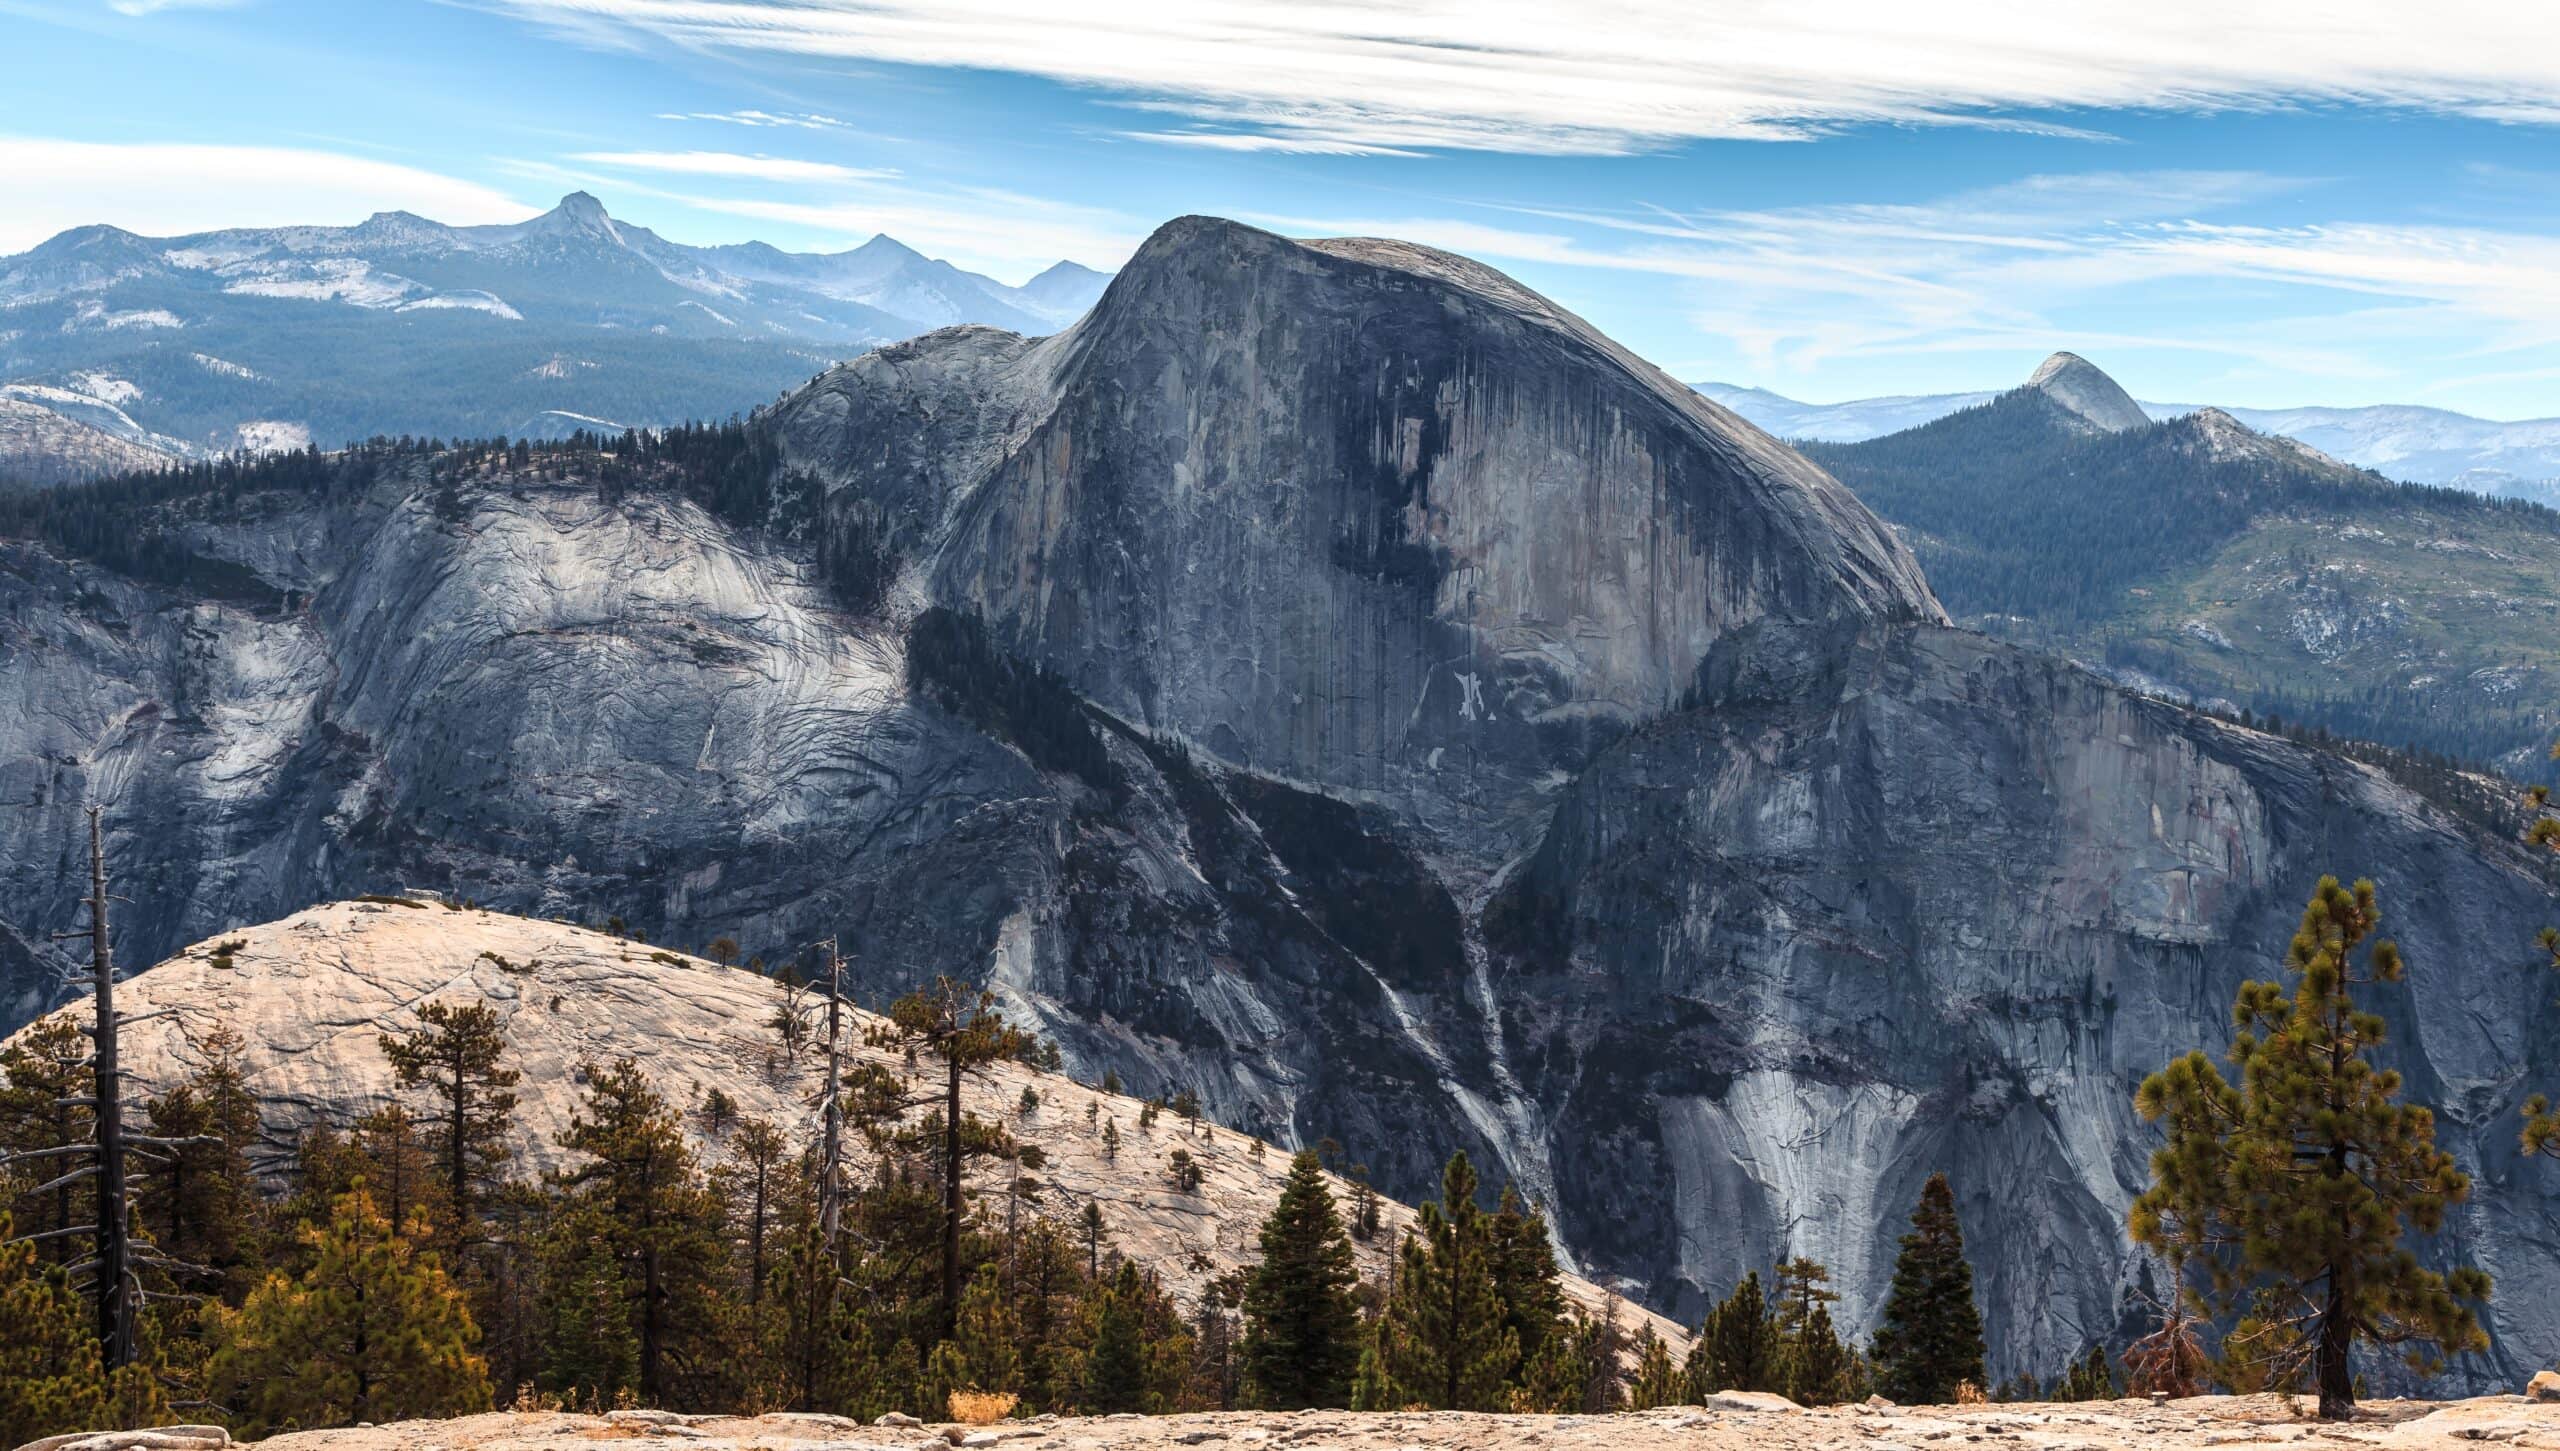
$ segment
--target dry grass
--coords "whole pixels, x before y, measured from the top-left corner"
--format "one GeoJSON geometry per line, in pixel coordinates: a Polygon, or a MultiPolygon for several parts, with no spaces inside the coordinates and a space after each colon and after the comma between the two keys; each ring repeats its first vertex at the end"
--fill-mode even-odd
{"type": "Polygon", "coordinates": [[[1988,1398],[1979,1386],[1969,1380],[1961,1382],[1954,1389],[1954,1404],[1961,1406],[1972,1406],[1988,1404],[1988,1398]]]}
{"type": "Polygon", "coordinates": [[[988,1425],[1003,1419],[1013,1411],[1019,1398],[1011,1392],[987,1392],[971,1390],[954,1390],[948,1396],[948,1407],[952,1420],[963,1424],[977,1426],[988,1425]]]}

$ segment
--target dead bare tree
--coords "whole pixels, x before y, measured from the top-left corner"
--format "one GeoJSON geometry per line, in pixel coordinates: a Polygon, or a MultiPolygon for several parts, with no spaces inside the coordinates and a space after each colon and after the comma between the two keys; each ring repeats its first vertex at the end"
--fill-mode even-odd
{"type": "Polygon", "coordinates": [[[96,1217],[93,1227],[58,1228],[23,1240],[90,1234],[90,1256],[67,1267],[74,1286],[95,1300],[102,1359],[110,1371],[132,1364],[137,1355],[139,1315],[148,1298],[192,1298],[145,1287],[142,1271],[212,1277],[212,1270],[173,1258],[134,1238],[134,1186],[141,1176],[127,1173],[131,1158],[166,1164],[178,1149],[222,1142],[213,1136],[164,1137],[132,1132],[123,1122],[123,1079],[119,1063],[119,1030],[176,1011],[171,1008],[120,1018],[113,1003],[115,982],[108,905],[113,898],[108,889],[101,807],[87,807],[91,879],[86,930],[57,936],[89,938],[94,1021],[82,1030],[93,1041],[91,1097],[62,1099],[57,1106],[90,1111],[89,1138],[0,1158],[0,1169],[42,1160],[86,1160],[28,1191],[39,1193],[88,1181],[95,1185],[96,1217]]]}

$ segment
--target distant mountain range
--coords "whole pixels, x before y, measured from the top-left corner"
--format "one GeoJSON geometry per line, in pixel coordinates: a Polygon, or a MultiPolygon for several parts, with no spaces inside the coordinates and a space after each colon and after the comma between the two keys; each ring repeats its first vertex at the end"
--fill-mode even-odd
{"type": "Polygon", "coordinates": [[[1905,536],[1952,616],[1996,635],[2065,652],[2137,687],[2281,717],[2368,739],[2417,746],[2539,777],[2548,771],[2542,749],[2560,727],[2560,513],[2442,485],[2410,487],[2212,407],[2157,421],[2086,359],[2057,353],[2021,387],[1882,438],[1801,446],[1905,536]]]}
{"type": "MultiPolygon", "coordinates": [[[[2502,423],[2441,409],[2404,405],[2378,405],[2354,408],[2222,409],[2228,416],[2255,431],[2294,438],[2346,462],[2408,482],[2450,485],[2485,494],[2560,503],[2560,417],[2502,423]]],[[[1782,438],[1838,443],[1858,442],[1906,430],[1993,400],[1997,392],[1894,395],[1826,404],[1806,403],[1763,389],[1716,382],[1694,384],[1699,392],[1782,438]]],[[[2209,405],[2145,402],[2139,405],[2153,419],[2181,418],[2209,405]]]]}
{"type": "Polygon", "coordinates": [[[1018,288],[928,257],[885,235],[835,255],[791,253],[760,243],[693,248],[610,216],[596,198],[578,191],[531,221],[460,228],[393,211],[349,227],[299,226],[150,239],[104,225],[74,229],[0,263],[0,395],[20,421],[0,436],[0,472],[23,483],[129,465],[136,459],[345,441],[381,434],[559,436],[583,427],[659,424],[748,409],[842,358],[882,343],[965,322],[1042,336],[1073,322],[1101,295],[1109,274],[1062,261],[1018,288]],[[34,408],[67,422],[25,421],[34,408]]]}

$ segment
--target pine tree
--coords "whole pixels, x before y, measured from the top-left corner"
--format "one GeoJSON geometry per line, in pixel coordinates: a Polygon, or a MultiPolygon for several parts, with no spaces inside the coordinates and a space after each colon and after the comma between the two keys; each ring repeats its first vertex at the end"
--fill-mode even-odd
{"type": "Polygon", "coordinates": [[[2113,1400],[2118,1397],[2117,1381],[2103,1345],[2092,1343],[2082,1357],[2069,1368],[2051,1399],[2059,1401],[2113,1400]]]}
{"type": "Polygon", "coordinates": [[[159,1247],[178,1260],[210,1269],[218,1281],[213,1287],[229,1299],[245,1293],[255,1278],[261,1210],[247,1153],[258,1137],[260,1120],[256,1099],[246,1083],[241,1036],[227,1027],[216,1026],[201,1045],[204,1062],[188,1079],[145,1106],[151,1134],[163,1141],[158,1162],[150,1163],[137,1200],[141,1220],[154,1229],[159,1247]]]}
{"type": "Polygon", "coordinates": [[[939,1099],[940,1170],[943,1189],[939,1339],[948,1339],[956,1324],[962,1287],[961,1239],[966,1210],[964,1173],[967,1158],[1010,1153],[1010,1141],[999,1129],[965,1113],[960,1105],[963,1082],[998,1062],[1018,1058],[1031,1039],[1005,1023],[991,992],[972,990],[946,976],[931,987],[902,997],[890,1007],[889,1023],[872,1037],[876,1045],[928,1055],[943,1065],[939,1099]]]}
{"type": "Polygon", "coordinates": [[[1248,1398],[1256,1408],[1290,1410],[1346,1405],[1357,1369],[1359,1316],[1353,1293],[1358,1281],[1352,1247],[1315,1153],[1302,1150],[1294,1157],[1279,1200],[1260,1232],[1261,1259],[1247,1280],[1242,1305],[1245,1323],[1242,1359],[1248,1398]]]}
{"type": "Polygon", "coordinates": [[[1704,1318],[1694,1339],[1686,1367],[1689,1395],[1694,1402],[1721,1391],[1769,1391],[1777,1388],[1781,1344],[1756,1271],[1751,1273],[1704,1318]]]}
{"type": "MultiPolygon", "coordinates": [[[[69,1015],[57,1015],[35,1023],[11,1041],[0,1055],[0,1154],[48,1154],[88,1140],[91,1114],[81,1103],[92,1096],[95,1078],[86,1041],[69,1015]]],[[[82,1245],[67,1232],[95,1222],[94,1200],[88,1181],[76,1175],[56,1174],[39,1181],[52,1187],[22,1194],[16,1203],[16,1220],[27,1235],[48,1235],[40,1252],[49,1263],[64,1266],[82,1257],[82,1245]]]]}
{"type": "Polygon", "coordinates": [[[109,1417],[107,1385],[90,1310],[55,1271],[40,1267],[34,1244],[12,1241],[13,1222],[6,1204],[0,1204],[0,1444],[20,1445],[48,1435],[104,1427],[109,1417]]]}
{"type": "Polygon", "coordinates": [[[437,1174],[417,1118],[406,1105],[393,1100],[369,1111],[351,1124],[352,1178],[361,1178],[396,1231],[412,1239],[435,1239],[439,1227],[450,1225],[443,1179],[437,1174]]]}
{"type": "Polygon", "coordinates": [[[1800,1404],[1813,1406],[1843,1403],[1863,1398],[1864,1367],[1857,1352],[1839,1338],[1827,1303],[1816,1303],[1797,1330],[1784,1338],[1781,1360],[1780,1391],[1800,1404]]]}
{"type": "Polygon", "coordinates": [[[1138,1272],[1133,1264],[1123,1262],[1111,1285],[1096,1297],[1091,1346],[1087,1359],[1081,1410],[1090,1416],[1147,1410],[1148,1390],[1138,1272]]]}
{"type": "Polygon", "coordinates": [[[361,1189],[340,1199],[328,1226],[305,1228],[312,1266],[297,1278],[272,1277],[251,1293],[239,1310],[213,1312],[211,1375],[218,1396],[254,1438],[281,1429],[464,1414],[485,1408],[491,1398],[483,1363],[473,1350],[477,1332],[462,1296],[430,1256],[413,1249],[361,1189]]]}
{"type": "Polygon", "coordinates": [[[1860,1364],[1855,1352],[1839,1338],[1829,1307],[1840,1298],[1830,1286],[1830,1270],[1818,1262],[1798,1255],[1783,1262],[1776,1269],[1772,1300],[1773,1327],[1778,1347],[1776,1390],[1803,1405],[1835,1404],[1859,1398],[1860,1364]]]}
{"type": "Polygon", "coordinates": [[[1873,1346],[1880,1393],[1904,1405],[1952,1402],[1960,1384],[1981,1388],[1985,1381],[1983,1332],[1950,1187],[1943,1173],[1931,1175],[1912,1217],[1913,1230],[1903,1237],[1885,1312],[1873,1346]]]}
{"type": "Polygon", "coordinates": [[[416,1010],[423,1030],[405,1038],[382,1035],[381,1046],[403,1088],[427,1088],[434,1099],[427,1141],[442,1174],[443,1221],[437,1241],[456,1255],[473,1236],[482,1186],[499,1175],[511,1154],[510,1133],[518,1071],[500,1066],[506,1043],[496,1011],[487,1005],[428,1002],[416,1010]]]}
{"type": "Polygon", "coordinates": [[[789,1142],[771,1122],[758,1116],[741,1120],[729,1144],[730,1159],[717,1176],[743,1253],[746,1275],[744,1298],[750,1306],[761,1303],[768,1283],[775,1204],[782,1193],[781,1170],[789,1142]]]}
{"type": "Polygon", "coordinates": [[[711,1317],[703,1311],[723,1268],[717,1204],[703,1185],[674,1113],[630,1058],[606,1066],[582,1065],[588,1093],[558,1142],[590,1160],[559,1178],[565,1218],[577,1229],[570,1267],[589,1295],[609,1281],[608,1264],[618,1270],[634,1355],[631,1384],[641,1398],[655,1405],[686,1398],[711,1362],[701,1351],[711,1317]]]}
{"type": "Polygon", "coordinates": [[[1622,1298],[1612,1291],[1605,1299],[1600,1317],[1580,1322],[1581,1342],[1578,1348],[1583,1378],[1577,1405],[1570,1408],[1585,1414],[1607,1414],[1622,1408],[1625,1401],[1622,1358],[1626,1339],[1624,1328],[1625,1307],[1622,1298]]]}
{"type": "Polygon", "coordinates": [[[1680,1403],[1688,1389],[1689,1379],[1671,1358],[1668,1348],[1648,1322],[1639,1335],[1637,1367],[1626,1397],[1627,1410],[1640,1410],[1680,1403]]]}
{"type": "Polygon", "coordinates": [[[1507,1376],[1518,1360],[1518,1348],[1496,1286],[1493,1239],[1487,1219],[1475,1201],[1477,1179],[1465,1153],[1454,1154],[1444,1172],[1441,1200],[1421,1207],[1416,1228],[1402,1245],[1398,1274],[1379,1326],[1380,1365],[1392,1405],[1418,1404],[1434,1409],[1488,1411],[1508,1409],[1507,1376]]]}
{"type": "Polygon", "coordinates": [[[1517,1359],[1510,1378],[1525,1384],[1529,1369],[1545,1355],[1550,1341],[1566,1329],[1565,1296],[1547,1222],[1542,1213],[1527,1204],[1513,1188],[1506,1186],[1488,1223],[1496,1293],[1503,1306],[1505,1322],[1517,1346],[1517,1359]]]}
{"type": "Polygon", "coordinates": [[[2385,1025],[2353,999],[2358,984],[2399,981],[2406,970],[2394,943],[2379,940],[2355,960],[2381,923],[2372,882],[2349,889],[2325,877],[2314,891],[2286,957],[2294,986],[2268,980],[2243,984],[2234,1003],[2235,1038],[2229,1055],[2242,1077],[2235,1089],[2202,1051],[2175,1061],[2142,1083],[2135,1105],[2146,1120],[2166,1123],[2167,1141],[2152,1157],[2154,1185],[2135,1201],[2129,1221],[2134,1239],[2166,1254],[2180,1271],[2200,1261],[2225,1308],[2249,1311],[2242,1328],[2274,1353],[2264,1362],[2281,1377],[2288,1362],[2309,1361],[2325,1419],[2348,1417],[2356,1399],[2350,1356],[2359,1339],[2409,1348],[2411,1365],[2428,1369],[2440,1355],[2487,1347],[2470,1304],[2487,1298],[2488,1277],[2467,1267],[2442,1275],[2426,1270],[2400,1242],[2404,1223],[2430,1235],[2442,1228],[2446,1207],[2467,1200],[2471,1182],[2434,1143],[2431,1112],[2399,1101],[2400,1074],[2372,1065],[2385,1025]]]}

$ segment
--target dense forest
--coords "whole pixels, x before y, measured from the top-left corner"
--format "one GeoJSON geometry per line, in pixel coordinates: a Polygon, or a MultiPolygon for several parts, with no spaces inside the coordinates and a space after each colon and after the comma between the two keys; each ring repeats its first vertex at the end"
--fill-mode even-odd
{"type": "Polygon", "coordinates": [[[2560,725],[2560,657],[2545,661],[2560,603],[2560,514],[2533,502],[2400,483],[2199,416],[2113,433],[2093,431],[2039,391],[2020,389],[1905,432],[1859,443],[1799,445],[1906,536],[1949,612],[1961,621],[2099,665],[2132,682],[2319,725],[2333,732],[2533,774],[2543,771],[2540,748],[2560,725]]]}

